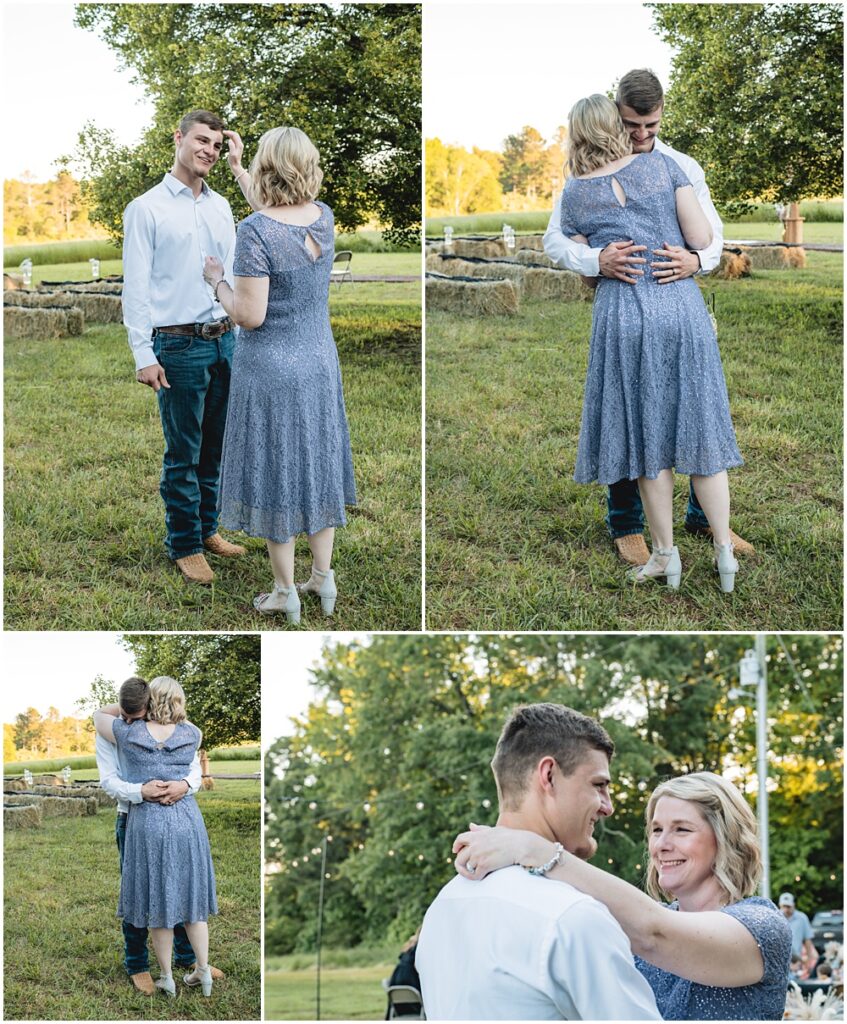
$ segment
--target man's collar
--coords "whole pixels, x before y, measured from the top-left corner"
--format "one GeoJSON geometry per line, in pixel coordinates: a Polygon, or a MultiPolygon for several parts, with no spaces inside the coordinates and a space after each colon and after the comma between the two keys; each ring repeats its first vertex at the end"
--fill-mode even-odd
{"type": "MultiPolygon", "coordinates": [[[[188,191],[193,197],[193,192],[189,185],[185,184],[169,171],[164,174],[163,182],[174,196],[183,191],[188,191]]],[[[208,196],[211,194],[211,190],[206,182],[202,180],[201,187],[201,194],[208,196]]]]}

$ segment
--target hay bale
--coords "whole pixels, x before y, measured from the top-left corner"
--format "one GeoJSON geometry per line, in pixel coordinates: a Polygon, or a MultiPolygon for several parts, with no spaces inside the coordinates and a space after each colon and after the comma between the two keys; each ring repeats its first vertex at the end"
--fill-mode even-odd
{"type": "Polygon", "coordinates": [[[427,274],[426,281],[426,295],[427,309],[442,310],[468,316],[507,315],[517,313],[519,309],[519,288],[511,280],[495,280],[450,278],[427,274]]]}
{"type": "Polygon", "coordinates": [[[69,292],[75,294],[114,295],[122,295],[123,285],[120,281],[116,282],[110,281],[95,281],[86,283],[74,282],[62,284],[42,282],[38,287],[39,292],[44,293],[69,292]]]}
{"type": "Polygon", "coordinates": [[[444,276],[453,277],[499,279],[512,280],[520,283],[525,272],[523,268],[504,260],[490,261],[477,258],[473,259],[465,259],[445,255],[428,258],[427,263],[427,270],[444,276]]]}
{"type": "Polygon", "coordinates": [[[22,275],[11,273],[3,273],[3,286],[4,292],[9,291],[15,291],[24,289],[24,280],[22,275]]]}
{"type": "Polygon", "coordinates": [[[556,269],[556,265],[543,251],[539,251],[532,249],[520,249],[515,254],[515,261],[520,264],[525,265],[540,267],[548,269],[556,269]]]}
{"type": "Polygon", "coordinates": [[[539,268],[535,267],[523,267],[522,291],[525,298],[540,299],[549,299],[565,301],[583,301],[593,298],[593,289],[583,283],[579,275],[565,270],[539,268]]]}
{"type": "Polygon", "coordinates": [[[750,276],[751,265],[749,256],[740,250],[724,249],[719,265],[712,273],[713,277],[720,279],[731,280],[750,276]]]}
{"type": "Polygon", "coordinates": [[[40,807],[31,803],[19,806],[9,805],[4,801],[4,830],[27,828],[36,828],[42,826],[42,812],[40,807]]]}
{"type": "MultiPolygon", "coordinates": [[[[18,292],[4,294],[4,305],[12,305],[30,308],[71,308],[81,310],[84,318],[90,321],[102,323],[122,322],[123,318],[121,296],[78,292],[63,291],[61,292],[38,292],[34,293],[18,292]]],[[[69,333],[82,333],[72,331],[69,333]]]]}
{"type": "Polygon", "coordinates": [[[44,774],[37,774],[33,776],[33,785],[66,788],[70,786],[70,782],[66,781],[61,774],[46,773],[44,774]]]}
{"type": "Polygon", "coordinates": [[[515,235],[516,250],[525,249],[544,252],[543,234],[531,234],[527,235],[515,235]]]}
{"type": "Polygon", "coordinates": [[[785,261],[787,266],[792,269],[804,269],[806,266],[806,250],[801,246],[785,247],[785,261]]]}
{"type": "Polygon", "coordinates": [[[749,257],[752,270],[763,269],[783,269],[787,266],[786,259],[787,249],[783,246],[777,245],[773,246],[741,246],[741,251],[749,257]]]}
{"type": "Polygon", "coordinates": [[[28,308],[4,305],[4,330],[6,337],[31,340],[59,339],[68,335],[68,324],[67,311],[62,309],[36,308],[28,308]]]}
{"type": "Polygon", "coordinates": [[[445,246],[444,242],[431,242],[427,241],[425,248],[425,255],[435,254],[439,254],[445,251],[445,246]]]}
{"type": "Polygon", "coordinates": [[[502,238],[485,240],[479,239],[454,238],[451,246],[443,251],[460,257],[471,256],[487,258],[510,255],[510,251],[502,238]]]}
{"type": "Polygon", "coordinates": [[[4,777],[3,784],[4,792],[14,792],[27,791],[29,787],[22,777],[4,777]]]}
{"type": "Polygon", "coordinates": [[[97,813],[98,803],[96,798],[84,798],[69,796],[32,796],[31,801],[41,807],[43,818],[90,816],[97,813]]]}

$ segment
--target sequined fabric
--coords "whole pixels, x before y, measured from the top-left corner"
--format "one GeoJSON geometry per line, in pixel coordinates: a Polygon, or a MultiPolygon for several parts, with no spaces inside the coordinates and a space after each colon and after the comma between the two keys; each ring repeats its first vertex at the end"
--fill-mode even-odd
{"type": "Polygon", "coordinates": [[[234,273],[244,277],[270,277],[267,315],[260,328],[240,331],[234,357],[223,452],[219,506],[222,526],[284,543],[297,534],[346,525],[345,506],[356,502],[351,451],[338,356],[330,326],[328,296],[334,249],[334,221],[331,208],[319,202],[320,218],[307,227],[281,223],[261,213],[251,214],[238,227],[234,273]],[[305,245],[307,233],[318,244],[322,254],[315,260],[305,245]]]}
{"type": "Polygon", "coordinates": [[[601,276],[595,295],[587,377],[574,480],[583,483],[597,481],[606,485],[643,476],[654,479],[662,469],[673,468],[684,474],[709,475],[742,464],[730,416],[728,397],[715,333],[697,283],[691,278],[660,286],[649,264],[652,250],[667,244],[686,246],[676,217],[675,189],[690,183],[673,159],[656,151],[637,157],[613,175],[567,181],[562,198],[562,230],[565,235],[585,234],[592,248],[603,248],[612,241],[631,240],[647,247],[644,276],[634,285],[601,276]],[[616,178],[626,197],[623,207],[612,189],[616,178]]]}
{"type": "MultiPolygon", "coordinates": [[[[730,988],[707,986],[692,982],[660,969],[636,956],[634,962],[653,990],[660,1013],[666,1020],[782,1020],[787,993],[791,942],[790,930],[782,914],[770,900],[760,897],[751,897],[725,907],[723,911],[742,923],[752,935],[760,950],[764,966],[762,981],[752,985],[730,988]]],[[[668,905],[668,911],[678,911],[678,902],[668,905]]]]}
{"type": "MultiPolygon", "coordinates": [[[[206,827],[194,796],[190,794],[170,806],[147,801],[131,805],[128,817],[118,915],[137,927],[174,927],[177,923],[206,921],[210,914],[217,913],[215,879],[206,827]]],[[[151,780],[175,781],[187,777],[200,737],[197,727],[187,722],[178,724],[169,739],[157,741],[142,720],[128,723],[116,718],[113,729],[121,758],[125,781],[144,783],[151,780]]]]}

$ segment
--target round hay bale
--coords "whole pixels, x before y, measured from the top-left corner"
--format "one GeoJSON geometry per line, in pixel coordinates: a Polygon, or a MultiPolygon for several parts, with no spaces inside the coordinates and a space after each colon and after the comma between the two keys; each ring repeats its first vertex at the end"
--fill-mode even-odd
{"type": "Polygon", "coordinates": [[[731,280],[750,276],[750,257],[739,250],[731,250],[725,249],[722,254],[719,266],[712,272],[712,276],[720,279],[731,280]]]}
{"type": "Polygon", "coordinates": [[[508,315],[517,313],[519,309],[519,289],[512,280],[489,280],[450,278],[428,274],[426,280],[427,309],[442,310],[467,316],[508,315]]]}
{"type": "Polygon", "coordinates": [[[532,249],[521,249],[516,252],[515,259],[520,264],[540,267],[548,269],[555,269],[556,265],[543,251],[539,251],[532,249]]]}
{"type": "Polygon", "coordinates": [[[27,828],[36,828],[42,826],[42,813],[40,808],[32,803],[20,806],[9,806],[4,802],[4,830],[27,828]]]}

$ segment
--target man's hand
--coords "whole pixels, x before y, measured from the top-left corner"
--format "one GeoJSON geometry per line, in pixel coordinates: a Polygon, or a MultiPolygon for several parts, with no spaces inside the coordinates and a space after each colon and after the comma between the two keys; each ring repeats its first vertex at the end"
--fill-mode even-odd
{"type": "Polygon", "coordinates": [[[636,245],[631,241],[611,242],[600,254],[599,259],[600,274],[605,277],[621,280],[626,283],[636,284],[638,277],[642,277],[644,272],[638,267],[646,263],[646,259],[635,255],[646,250],[646,246],[636,245]]]}
{"type": "Polygon", "coordinates": [[[137,371],[136,376],[137,381],[150,387],[157,393],[161,387],[170,389],[170,385],[167,380],[164,369],[158,362],[137,371]]]}
{"type": "Polygon", "coordinates": [[[661,257],[661,262],[651,262],[654,276],[658,279],[658,284],[665,284],[691,277],[700,270],[700,260],[697,254],[679,246],[670,245],[663,241],[663,249],[653,250],[653,255],[661,257]]]}
{"type": "Polygon", "coordinates": [[[236,131],[230,130],[224,130],[222,133],[228,141],[228,147],[226,157],[233,174],[238,175],[243,169],[241,164],[244,148],[244,143],[240,136],[236,131]]]}
{"type": "Polygon", "coordinates": [[[142,785],[141,790],[142,799],[149,802],[163,802],[163,798],[167,789],[170,784],[160,780],[151,780],[142,785]]]}
{"type": "Polygon", "coordinates": [[[168,805],[174,804],[186,796],[189,791],[189,787],[188,782],[184,779],[175,781],[162,783],[163,788],[162,803],[168,805]]]}

